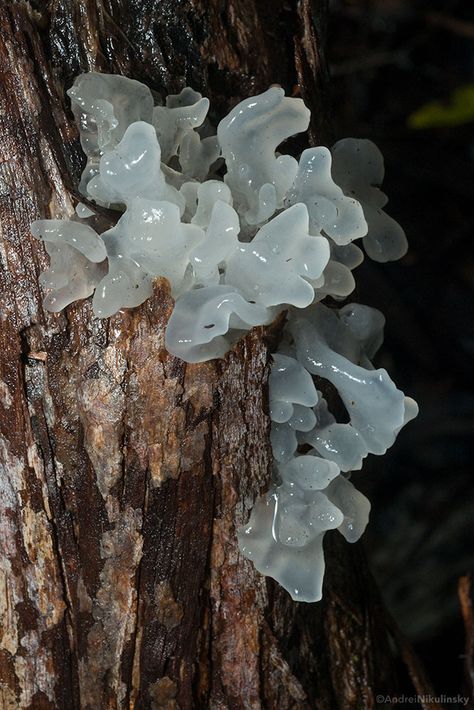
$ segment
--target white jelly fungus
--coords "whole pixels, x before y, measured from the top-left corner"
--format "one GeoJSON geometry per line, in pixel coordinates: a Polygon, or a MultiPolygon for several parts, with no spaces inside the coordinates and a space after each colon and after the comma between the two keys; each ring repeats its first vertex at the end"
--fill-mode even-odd
{"type": "Polygon", "coordinates": [[[382,154],[370,140],[341,139],[331,150],[321,146],[304,150],[299,159],[278,152],[284,140],[308,128],[310,113],[301,99],[289,98],[277,86],[241,102],[219,123],[215,134],[207,117],[210,101],[188,87],[156,107],[148,87],[122,76],[91,73],[79,75],[69,93],[87,161],[79,187],[87,205],[80,203],[72,220],[39,220],[32,224],[32,234],[45,243],[51,267],[39,277],[47,292],[44,307],[57,312],[75,300],[93,295],[94,315],[107,318],[121,309],[138,306],[151,296],[155,277],[167,278],[176,302],[165,333],[167,351],[189,363],[223,357],[238,338],[254,326],[270,324],[278,313],[287,311],[287,321],[278,350],[272,357],[269,392],[274,479],[269,491],[255,502],[249,522],[239,530],[240,551],[264,574],[273,577],[298,601],[315,601],[321,598],[324,569],[323,538],[327,530],[336,529],[350,542],[356,542],[367,526],[370,504],[347,477],[349,471],[359,469],[368,453],[382,455],[393,443],[401,428],[418,414],[417,404],[398,390],[384,369],[373,369],[372,360],[383,340],[384,317],[375,309],[352,303],[336,309],[334,303],[348,297],[356,287],[352,271],[363,261],[363,251],[353,242],[360,239],[368,256],[378,261],[398,260],[408,249],[403,229],[383,211],[388,199],[380,189],[384,174],[382,154]],[[94,217],[93,203],[117,211],[117,225],[99,235],[90,225],[94,217]],[[330,383],[340,396],[337,411],[332,411],[312,377],[330,383]],[[329,296],[331,305],[320,303],[329,296]]]}

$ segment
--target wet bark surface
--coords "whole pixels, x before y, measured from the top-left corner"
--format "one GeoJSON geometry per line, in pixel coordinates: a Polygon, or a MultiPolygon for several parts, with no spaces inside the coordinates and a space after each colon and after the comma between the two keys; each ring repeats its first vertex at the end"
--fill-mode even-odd
{"type": "Polygon", "coordinates": [[[173,304],[166,283],[158,280],[153,297],[142,306],[101,322],[93,317],[89,301],[79,302],[57,316],[42,311],[38,275],[48,262],[41,244],[29,235],[29,222],[39,217],[67,217],[72,213],[83,159],[65,93],[80,70],[119,72],[144,81],[157,93],[175,92],[188,83],[210,97],[216,121],[241,99],[276,82],[303,98],[314,113],[308,140],[324,142],[326,131],[326,77],[321,43],[324,33],[325,5],[307,0],[267,3],[262,0],[98,1],[53,0],[49,3],[4,3],[0,11],[0,367],[0,708],[276,708],[374,708],[376,695],[397,690],[390,634],[360,546],[349,546],[335,534],[326,535],[327,571],[324,601],[318,605],[296,604],[276,584],[263,578],[239,555],[235,529],[247,520],[255,497],[268,485],[271,459],[266,394],[269,358],[268,333],[256,328],[224,360],[189,366],[165,353],[163,332],[173,304]]]}

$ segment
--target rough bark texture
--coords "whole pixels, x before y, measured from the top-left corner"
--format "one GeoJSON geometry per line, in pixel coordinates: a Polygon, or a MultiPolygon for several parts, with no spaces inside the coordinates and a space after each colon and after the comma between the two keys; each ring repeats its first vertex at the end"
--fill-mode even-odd
{"type": "Polygon", "coordinates": [[[43,312],[37,275],[47,262],[42,245],[31,238],[28,224],[37,217],[71,215],[82,159],[77,133],[64,93],[80,70],[111,70],[142,80],[158,92],[176,91],[187,83],[209,95],[217,119],[241,98],[277,82],[301,95],[313,111],[310,139],[324,138],[326,78],[321,48],[325,14],[324,2],[244,0],[54,0],[49,3],[4,3],[0,11],[0,318],[0,708],[6,708],[253,708],[374,708],[376,694],[396,690],[385,620],[359,546],[350,547],[336,535],[327,535],[328,570],[324,601],[317,605],[293,604],[285,592],[259,575],[238,553],[235,529],[246,520],[255,497],[268,482],[270,459],[266,394],[269,354],[263,330],[252,331],[223,361],[187,366],[164,351],[163,332],[172,304],[165,282],[157,283],[154,297],[141,307],[104,321],[93,319],[89,301],[76,303],[58,316],[43,312]]]}

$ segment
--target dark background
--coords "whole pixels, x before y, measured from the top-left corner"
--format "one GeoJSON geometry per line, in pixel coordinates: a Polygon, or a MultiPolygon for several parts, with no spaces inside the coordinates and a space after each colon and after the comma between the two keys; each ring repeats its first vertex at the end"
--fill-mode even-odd
{"type": "Polygon", "coordinates": [[[370,457],[362,474],[355,474],[356,485],[368,495],[374,508],[365,538],[371,565],[390,610],[421,656],[438,693],[457,694],[462,688],[464,632],[457,595],[457,579],[474,568],[473,379],[474,320],[472,290],[474,275],[474,107],[463,99],[457,126],[446,112],[441,125],[413,128],[409,116],[434,100],[448,107],[454,90],[474,84],[474,3],[397,0],[354,2],[332,2],[327,46],[333,96],[334,139],[351,136],[372,138],[385,155],[386,177],[384,188],[390,199],[387,211],[405,227],[411,250],[401,262],[382,266],[366,261],[355,273],[358,286],[353,299],[380,308],[387,317],[386,340],[375,364],[387,368],[398,386],[418,401],[421,415],[401,433],[396,444],[384,458],[370,457]]]}

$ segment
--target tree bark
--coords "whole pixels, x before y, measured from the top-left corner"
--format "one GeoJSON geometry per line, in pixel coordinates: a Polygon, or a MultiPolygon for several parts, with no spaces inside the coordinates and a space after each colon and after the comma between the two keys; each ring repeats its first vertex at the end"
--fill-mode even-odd
{"type": "Polygon", "coordinates": [[[173,304],[165,281],[157,282],[154,296],[142,306],[102,321],[93,318],[89,301],[78,302],[56,316],[42,311],[38,275],[48,262],[42,246],[29,235],[29,223],[37,217],[66,217],[72,213],[83,158],[65,92],[78,72],[92,70],[118,72],[145,82],[158,93],[174,92],[188,84],[210,97],[216,121],[241,99],[278,81],[288,92],[300,94],[313,112],[309,140],[323,142],[327,134],[326,74],[322,49],[326,12],[325,1],[266,0],[54,0],[49,3],[4,3],[0,11],[0,219],[0,319],[0,708],[280,708],[372,708],[377,694],[394,693],[398,685],[385,617],[359,545],[349,546],[336,534],[326,535],[327,576],[323,603],[294,604],[289,596],[239,555],[235,529],[247,520],[255,497],[268,485],[271,459],[266,394],[271,333],[255,328],[224,360],[189,366],[165,353],[163,332],[173,304]]]}

